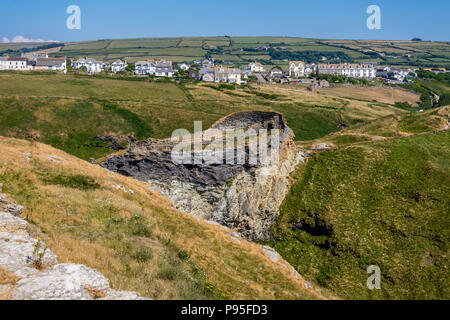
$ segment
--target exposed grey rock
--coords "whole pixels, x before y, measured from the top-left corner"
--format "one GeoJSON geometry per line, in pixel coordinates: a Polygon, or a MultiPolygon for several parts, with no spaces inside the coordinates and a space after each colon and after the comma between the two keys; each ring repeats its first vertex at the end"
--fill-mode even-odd
{"type": "Polygon", "coordinates": [[[43,268],[52,266],[57,263],[57,256],[41,242],[26,235],[16,235],[4,232],[0,232],[0,253],[8,255],[19,261],[22,266],[32,267],[38,263],[43,268]]]}
{"type": "Polygon", "coordinates": [[[60,159],[56,157],[51,155],[47,155],[46,157],[50,160],[57,163],[60,163],[64,161],[63,159],[60,159]]]}
{"type": "Polygon", "coordinates": [[[268,246],[263,246],[263,250],[265,253],[269,255],[270,259],[274,262],[278,262],[281,258],[280,254],[274,249],[268,246]]]}
{"type": "MultiPolygon", "coordinates": [[[[212,128],[227,131],[273,129],[278,129],[280,133],[280,146],[278,151],[279,163],[273,167],[269,157],[256,164],[249,164],[250,150],[248,146],[239,150],[244,153],[245,165],[236,161],[232,164],[209,164],[204,161],[199,164],[180,164],[173,161],[171,151],[176,143],[168,140],[157,141],[152,139],[131,146],[129,151],[124,156],[111,156],[101,166],[118,173],[148,182],[150,188],[169,198],[177,209],[194,215],[195,217],[213,221],[237,231],[245,238],[251,240],[264,240],[270,238],[269,229],[279,214],[279,207],[289,189],[289,175],[299,163],[306,158],[306,154],[297,149],[294,143],[294,135],[280,113],[255,111],[237,113],[227,117],[215,124],[212,128]]],[[[187,154],[186,159],[195,159],[195,151],[187,154]]],[[[269,134],[267,145],[269,151],[273,142],[269,134]]],[[[233,148],[234,159],[237,160],[237,150],[233,148]]],[[[231,149],[224,149],[225,153],[231,149]]]]}
{"type": "Polygon", "coordinates": [[[102,300],[140,300],[145,299],[135,292],[117,291],[110,288],[109,281],[101,273],[94,269],[92,269],[80,264],[59,264],[50,269],[33,276],[20,280],[15,288],[13,292],[13,298],[17,300],[91,300],[95,299],[102,300]]]}
{"type": "Polygon", "coordinates": [[[10,213],[15,216],[19,216],[23,213],[24,207],[20,205],[12,203],[8,203],[10,204],[4,204],[3,206],[3,210],[10,213]]]}
{"type": "Polygon", "coordinates": [[[320,143],[318,144],[313,146],[312,149],[317,151],[328,150],[332,148],[327,144],[325,143],[320,143]]]}
{"type": "Polygon", "coordinates": [[[109,281],[101,274],[95,270],[79,264],[59,264],[48,270],[37,275],[23,279],[18,282],[17,286],[13,292],[13,298],[17,300],[89,300],[93,299],[88,290],[99,292],[106,292],[109,288],[109,281]]]}
{"type": "MultiPolygon", "coordinates": [[[[11,291],[13,299],[22,300],[46,300],[50,299],[59,300],[88,300],[93,299],[114,300],[135,300],[145,299],[135,292],[117,291],[110,288],[109,282],[102,274],[95,270],[79,264],[58,264],[57,257],[42,241],[31,238],[27,231],[28,223],[24,220],[13,215],[9,212],[0,212],[0,268],[7,270],[22,279],[14,286],[0,286],[0,296],[11,291]]],[[[4,201],[7,205],[6,196],[2,194],[4,201]]]]}
{"type": "Polygon", "coordinates": [[[27,229],[28,223],[24,220],[15,216],[8,212],[0,212],[0,232],[7,232],[11,234],[20,235],[28,235],[27,229]]]}

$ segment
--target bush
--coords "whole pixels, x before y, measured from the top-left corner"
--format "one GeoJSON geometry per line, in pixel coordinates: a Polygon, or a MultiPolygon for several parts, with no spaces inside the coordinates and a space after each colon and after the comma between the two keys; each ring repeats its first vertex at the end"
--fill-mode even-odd
{"type": "Polygon", "coordinates": [[[178,253],[178,257],[182,260],[186,260],[189,259],[190,255],[187,251],[182,249],[182,251],[181,249],[178,253]]]}
{"type": "Polygon", "coordinates": [[[128,224],[128,228],[131,235],[137,236],[146,237],[148,238],[152,236],[152,232],[150,228],[146,225],[145,217],[138,215],[134,215],[130,220],[128,224]]]}
{"type": "Polygon", "coordinates": [[[145,262],[153,258],[153,253],[151,249],[149,248],[145,248],[139,248],[135,253],[133,257],[135,260],[141,263],[145,262]]]}

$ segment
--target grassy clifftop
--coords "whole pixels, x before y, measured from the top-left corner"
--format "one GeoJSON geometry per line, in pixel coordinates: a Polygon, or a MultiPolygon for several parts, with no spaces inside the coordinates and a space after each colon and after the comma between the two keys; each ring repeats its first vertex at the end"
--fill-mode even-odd
{"type": "Polygon", "coordinates": [[[378,299],[382,298],[399,299],[448,299],[450,295],[448,288],[448,261],[450,217],[450,205],[448,195],[450,191],[450,132],[445,132],[348,146],[315,155],[295,173],[296,182],[282,205],[281,214],[273,230],[274,241],[269,243],[301,273],[344,298],[363,299],[378,299]],[[366,270],[369,265],[378,265],[381,269],[381,290],[369,291],[366,286],[367,275],[366,270]]]}
{"type": "Polygon", "coordinates": [[[5,184],[4,191],[25,207],[23,218],[36,226],[33,235],[42,239],[59,257],[61,262],[81,263],[97,269],[110,279],[113,288],[136,291],[144,296],[156,299],[322,299],[323,295],[319,293],[320,289],[306,289],[303,280],[294,278],[292,271],[283,267],[281,263],[274,263],[263,251],[261,246],[244,240],[233,240],[229,231],[174,210],[168,200],[150,191],[144,183],[113,173],[43,144],[8,138],[0,137],[0,182],[5,184]]]}

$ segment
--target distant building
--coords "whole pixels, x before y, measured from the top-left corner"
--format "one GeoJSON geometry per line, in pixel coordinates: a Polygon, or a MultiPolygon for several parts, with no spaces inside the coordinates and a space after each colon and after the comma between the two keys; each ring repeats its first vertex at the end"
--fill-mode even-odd
{"type": "Polygon", "coordinates": [[[190,66],[184,63],[180,65],[179,66],[180,69],[185,71],[189,70],[190,66]]]}
{"type": "Polygon", "coordinates": [[[66,64],[67,62],[65,57],[63,58],[53,58],[37,57],[36,59],[36,63],[34,69],[37,71],[60,71],[66,73],[66,64]]]}
{"type": "Polygon", "coordinates": [[[103,71],[104,69],[109,67],[110,66],[106,63],[99,61],[94,60],[96,59],[89,58],[87,59],[80,59],[72,63],[72,67],[75,69],[81,69],[82,67],[86,67],[89,74],[90,73],[98,73],[103,71]]]}
{"type": "Polygon", "coordinates": [[[242,80],[241,76],[242,74],[241,70],[237,68],[231,68],[227,66],[215,66],[214,71],[214,81],[218,83],[232,83],[241,84],[242,80]]]}
{"type": "Polygon", "coordinates": [[[187,76],[188,74],[188,77],[193,79],[196,80],[201,80],[201,76],[199,72],[195,70],[189,70],[187,76]]]}
{"type": "Polygon", "coordinates": [[[268,74],[269,77],[272,78],[281,78],[283,76],[283,72],[281,68],[277,67],[273,67],[268,74]]]}
{"type": "Polygon", "coordinates": [[[202,67],[207,68],[214,68],[214,61],[206,59],[202,61],[202,67]]]}
{"type": "Polygon", "coordinates": [[[313,63],[311,64],[306,64],[305,67],[305,72],[304,70],[305,76],[309,77],[311,74],[316,72],[317,66],[317,65],[313,63]]]}
{"type": "Polygon", "coordinates": [[[5,59],[7,60],[7,61],[3,63],[5,67],[5,69],[3,70],[5,70],[26,71],[31,69],[31,64],[28,63],[28,59],[26,58],[22,58],[10,57],[5,59]]]}
{"type": "Polygon", "coordinates": [[[0,70],[7,70],[9,66],[9,62],[8,59],[1,57],[0,58],[0,70]]]}
{"type": "Polygon", "coordinates": [[[253,62],[248,65],[248,69],[253,73],[261,73],[265,71],[263,65],[261,63],[253,62]]]}
{"type": "Polygon", "coordinates": [[[119,59],[119,60],[114,61],[111,65],[111,66],[110,70],[114,73],[120,72],[121,71],[125,71],[128,65],[126,61],[123,61],[119,59]]]}
{"type": "Polygon", "coordinates": [[[156,70],[156,64],[152,61],[139,61],[135,63],[135,74],[138,75],[151,75],[155,74],[156,70]]]}
{"type": "Polygon", "coordinates": [[[294,79],[298,78],[306,76],[305,75],[305,63],[301,61],[290,61],[289,64],[289,77],[293,78],[294,79]]]}
{"type": "Polygon", "coordinates": [[[173,69],[173,65],[171,61],[159,60],[161,61],[157,61],[155,65],[155,75],[158,77],[173,77],[175,73],[175,70],[173,69]]]}
{"type": "Polygon", "coordinates": [[[215,80],[214,73],[205,73],[204,75],[203,73],[202,79],[203,81],[208,82],[214,82],[215,80]]]}
{"type": "Polygon", "coordinates": [[[341,63],[343,64],[319,64],[317,69],[319,74],[342,76],[357,78],[365,78],[372,79],[376,77],[376,67],[375,69],[376,64],[372,63],[356,64],[341,63]]]}

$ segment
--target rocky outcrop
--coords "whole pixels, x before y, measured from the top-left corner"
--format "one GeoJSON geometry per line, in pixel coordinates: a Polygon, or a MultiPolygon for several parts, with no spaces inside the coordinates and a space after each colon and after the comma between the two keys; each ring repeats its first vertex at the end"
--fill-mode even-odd
{"type": "MultiPolygon", "coordinates": [[[[20,300],[132,300],[143,299],[140,295],[134,292],[117,291],[110,288],[109,281],[98,271],[79,264],[58,264],[58,258],[42,241],[30,237],[28,230],[29,226],[27,222],[9,212],[0,212],[0,268],[19,278],[18,282],[13,285],[0,285],[0,298],[7,293],[11,299],[20,300]]],[[[7,198],[5,194],[0,193],[0,198],[3,204],[18,205],[13,203],[7,203],[7,198]]],[[[16,209],[12,213],[19,213],[16,209]]]]}
{"type": "MultiPolygon", "coordinates": [[[[148,182],[150,187],[171,199],[177,209],[231,228],[250,240],[261,240],[269,238],[269,229],[279,214],[279,207],[289,189],[289,175],[299,163],[307,156],[294,145],[294,135],[281,114],[272,112],[254,111],[233,114],[217,122],[211,128],[224,133],[223,148],[226,155],[232,149],[232,161],[226,161],[210,164],[207,160],[196,164],[193,160],[198,156],[198,149],[189,153],[187,163],[180,164],[172,158],[172,151],[177,143],[170,140],[151,140],[133,144],[125,154],[110,156],[101,166],[115,172],[148,182]],[[258,164],[249,160],[254,151],[250,145],[252,137],[247,136],[246,145],[240,149],[235,146],[233,133],[249,132],[249,128],[255,130],[260,140],[260,129],[267,132],[267,141],[263,140],[268,149],[277,153],[278,161],[271,161],[271,152],[264,158],[262,150],[257,148],[258,164]],[[245,161],[238,162],[238,153],[243,151],[245,161]],[[276,128],[279,133],[279,139],[271,134],[276,128]],[[234,143],[228,144],[231,138],[234,143]],[[231,134],[225,136],[225,132],[231,134]]],[[[209,152],[208,143],[203,138],[201,153],[209,152]]],[[[204,131],[203,136],[208,135],[204,131]]]]}

